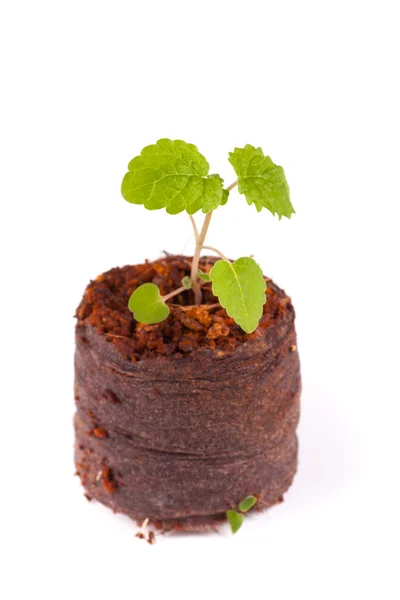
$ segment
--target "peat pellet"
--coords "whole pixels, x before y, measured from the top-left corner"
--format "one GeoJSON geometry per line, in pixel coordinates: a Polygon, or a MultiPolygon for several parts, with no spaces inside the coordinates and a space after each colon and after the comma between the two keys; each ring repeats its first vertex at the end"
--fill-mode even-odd
{"type": "MultiPolygon", "coordinates": [[[[89,284],[77,312],[75,366],[75,455],[76,469],[89,496],[140,522],[147,518],[156,526],[168,529],[200,530],[222,522],[228,509],[235,508],[248,494],[257,496],[256,508],[266,508],[281,501],[296,473],[298,449],[296,430],[299,418],[299,404],[301,384],[299,358],[294,324],[295,314],[290,298],[267,277],[267,300],[258,329],[252,334],[246,335],[218,304],[208,283],[203,286],[203,305],[192,307],[193,297],[190,289],[177,297],[167,320],[157,325],[145,326],[136,322],[127,307],[130,294],[142,283],[155,282],[164,295],[176,288],[183,277],[190,274],[191,259],[183,256],[166,256],[154,262],[112,269],[89,284]]],[[[207,273],[216,259],[204,256],[201,269],[207,273]]]]}

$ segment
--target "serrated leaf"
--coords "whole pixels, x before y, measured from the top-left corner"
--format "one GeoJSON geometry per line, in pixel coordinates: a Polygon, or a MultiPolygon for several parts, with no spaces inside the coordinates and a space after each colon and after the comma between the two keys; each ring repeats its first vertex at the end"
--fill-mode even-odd
{"type": "Polygon", "coordinates": [[[241,514],[234,510],[228,510],[227,512],[226,510],[226,515],[231,528],[233,534],[234,534],[239,530],[243,523],[244,518],[241,514]]]}
{"type": "Polygon", "coordinates": [[[273,215],[278,214],[279,219],[283,216],[290,218],[291,214],[295,212],[290,200],[289,187],[282,167],[275,165],[269,156],[265,156],[261,148],[256,148],[248,144],[243,148],[235,148],[233,153],[229,153],[229,160],[234,168],[238,178],[238,189],[241,194],[244,194],[249,205],[254,203],[258,212],[264,207],[271,211],[273,215]]]}
{"type": "Polygon", "coordinates": [[[187,290],[191,289],[192,287],[192,281],[190,277],[188,276],[186,276],[182,278],[181,282],[183,287],[187,290]]]}
{"type": "Polygon", "coordinates": [[[263,306],[266,300],[266,284],[261,269],[251,257],[241,257],[233,263],[223,260],[218,260],[214,265],[209,273],[212,283],[213,294],[217,296],[222,307],[226,309],[228,315],[247,333],[252,333],[257,327],[263,312],[263,306]]]}
{"type": "Polygon", "coordinates": [[[250,510],[256,503],[257,502],[257,498],[256,497],[251,495],[251,496],[246,497],[245,499],[240,502],[239,507],[238,507],[241,512],[246,512],[250,510]]]}
{"type": "Polygon", "coordinates": [[[121,193],[128,202],[136,204],[143,204],[147,209],[152,210],[165,208],[169,214],[176,214],[185,210],[191,215],[201,209],[205,213],[216,208],[227,201],[222,179],[217,175],[208,175],[209,165],[204,156],[198,151],[197,147],[180,140],[159,139],[156,144],[145,147],[140,155],[131,160],[121,186],[121,193]]]}
{"type": "Polygon", "coordinates": [[[197,276],[201,279],[206,282],[210,282],[211,280],[210,276],[206,273],[199,269],[197,273],[197,276]]]}
{"type": "Polygon", "coordinates": [[[146,324],[155,324],[163,321],[168,317],[170,310],[163,300],[158,287],[152,283],[145,283],[136,289],[132,294],[129,301],[129,308],[138,322],[146,324]]]}

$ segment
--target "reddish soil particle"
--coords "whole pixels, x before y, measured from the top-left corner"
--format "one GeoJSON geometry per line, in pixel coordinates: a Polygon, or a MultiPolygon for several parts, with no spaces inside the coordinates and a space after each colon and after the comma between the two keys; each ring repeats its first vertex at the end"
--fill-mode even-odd
{"type": "Polygon", "coordinates": [[[153,531],[150,531],[149,533],[147,542],[151,545],[155,544],[156,543],[156,539],[155,535],[153,531]]]}
{"type": "MultiPolygon", "coordinates": [[[[150,358],[175,355],[176,359],[202,348],[231,352],[239,345],[257,336],[257,331],[264,329],[274,322],[277,316],[284,311],[288,301],[287,297],[278,292],[273,283],[267,277],[267,300],[259,328],[255,333],[248,335],[242,331],[218,304],[217,299],[212,293],[210,283],[203,285],[203,305],[193,306],[193,292],[189,289],[173,299],[174,304],[169,303],[171,313],[167,320],[157,325],[144,325],[137,322],[128,308],[129,297],[136,288],[143,283],[152,282],[160,287],[161,294],[165,295],[180,286],[181,279],[190,274],[191,258],[183,256],[167,256],[154,262],[111,269],[90,283],[77,310],[78,327],[86,323],[95,327],[99,333],[116,346],[123,357],[133,363],[150,358]]],[[[201,269],[208,274],[216,259],[205,256],[201,261],[201,269]]],[[[118,403],[114,393],[106,390],[104,395],[111,403],[118,403]]]]}
{"type": "Polygon", "coordinates": [[[116,492],[118,488],[118,484],[114,481],[107,480],[103,480],[102,483],[103,490],[110,494],[112,494],[116,492]]]}
{"type": "Polygon", "coordinates": [[[107,492],[108,494],[112,494],[116,492],[118,488],[118,484],[117,483],[114,479],[113,473],[109,467],[106,467],[102,469],[101,474],[101,481],[103,490],[107,492]]]}
{"type": "Polygon", "coordinates": [[[101,478],[106,480],[110,480],[111,478],[111,469],[108,467],[104,467],[101,472],[101,478]]]}
{"type": "Polygon", "coordinates": [[[193,338],[191,338],[187,337],[179,342],[179,349],[183,352],[190,352],[193,350],[194,344],[195,342],[193,338]]]}
{"type": "MultiPolygon", "coordinates": [[[[213,324],[209,329],[207,333],[207,338],[212,339],[216,339],[220,337],[224,337],[229,335],[230,333],[230,329],[224,322],[222,318],[219,318],[221,319],[214,323],[213,324]]],[[[232,340],[233,342],[233,337],[232,340]]]]}
{"type": "Polygon", "coordinates": [[[93,431],[94,436],[99,439],[104,439],[108,437],[107,431],[102,427],[97,427],[99,428],[95,428],[93,431]]]}

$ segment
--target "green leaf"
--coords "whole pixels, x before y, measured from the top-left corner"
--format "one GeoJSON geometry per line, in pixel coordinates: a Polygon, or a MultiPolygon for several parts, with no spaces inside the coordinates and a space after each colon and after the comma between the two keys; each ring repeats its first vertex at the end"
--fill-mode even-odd
{"type": "Polygon", "coordinates": [[[132,294],[129,301],[129,308],[138,322],[146,324],[155,324],[164,321],[168,316],[170,312],[169,307],[164,303],[158,287],[152,283],[145,283],[136,289],[132,294]]]}
{"type": "Polygon", "coordinates": [[[165,208],[169,214],[176,214],[185,210],[191,215],[201,209],[206,213],[227,202],[226,192],[223,188],[223,180],[217,175],[208,175],[209,165],[205,158],[194,145],[178,140],[160,139],[156,144],[145,147],[140,155],[131,160],[122,182],[121,193],[128,202],[136,204],[143,204],[147,209],[152,210],[165,208]]]}
{"type": "Polygon", "coordinates": [[[257,502],[257,498],[256,497],[251,495],[251,496],[246,497],[245,499],[240,502],[239,507],[238,507],[241,512],[246,512],[250,510],[256,503],[257,502]]]}
{"type": "Polygon", "coordinates": [[[226,194],[228,191],[223,188],[223,180],[218,174],[213,174],[203,179],[203,190],[200,196],[186,208],[188,214],[193,214],[201,208],[203,213],[206,213],[216,209],[218,206],[226,204],[228,198],[226,194]]]}
{"type": "Polygon", "coordinates": [[[207,282],[211,281],[211,280],[210,276],[206,273],[199,269],[197,272],[197,276],[204,281],[207,282]]]}
{"type": "Polygon", "coordinates": [[[183,287],[187,290],[191,289],[192,287],[192,281],[190,277],[188,276],[186,276],[182,278],[181,282],[183,287]]]}
{"type": "Polygon", "coordinates": [[[218,260],[214,265],[209,274],[212,282],[212,293],[217,296],[222,307],[226,309],[228,315],[247,333],[252,333],[257,327],[263,312],[263,306],[266,300],[266,284],[261,269],[253,259],[248,257],[243,257],[232,263],[225,260],[218,260]]]}
{"type": "Polygon", "coordinates": [[[291,214],[295,212],[290,200],[289,187],[282,167],[275,165],[269,156],[264,156],[263,152],[261,148],[255,148],[251,145],[247,144],[244,148],[235,148],[234,152],[229,153],[229,160],[234,168],[238,178],[238,189],[241,194],[244,194],[249,205],[254,203],[258,212],[264,207],[271,211],[273,215],[278,214],[279,219],[283,216],[290,218],[291,214]]]}
{"type": "Polygon", "coordinates": [[[239,530],[243,523],[244,518],[241,514],[234,510],[228,510],[227,512],[226,510],[226,515],[231,528],[233,534],[234,534],[239,530]]]}
{"type": "Polygon", "coordinates": [[[223,205],[225,205],[226,204],[228,200],[229,194],[230,193],[228,189],[223,189],[223,197],[220,204],[223,205]]]}

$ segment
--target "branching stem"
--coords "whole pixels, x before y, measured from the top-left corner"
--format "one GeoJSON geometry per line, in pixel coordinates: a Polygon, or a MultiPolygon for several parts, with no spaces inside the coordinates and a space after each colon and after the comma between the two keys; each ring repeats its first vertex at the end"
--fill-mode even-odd
{"type": "MultiPolygon", "coordinates": [[[[194,219],[191,214],[189,215],[192,224],[196,242],[195,252],[193,258],[191,270],[192,289],[193,289],[195,300],[195,304],[197,305],[201,304],[202,298],[201,288],[197,274],[199,267],[200,255],[202,249],[208,249],[216,253],[224,259],[230,262],[222,253],[212,247],[204,246],[205,239],[209,226],[213,211],[209,211],[206,215],[201,231],[199,232],[194,219]]],[[[226,188],[229,191],[233,189],[238,183],[238,179],[226,188]]]]}
{"type": "Polygon", "coordinates": [[[236,180],[236,181],[229,185],[226,189],[229,191],[233,189],[237,184],[238,186],[238,180],[236,180]]]}
{"type": "Polygon", "coordinates": [[[224,254],[214,247],[208,246],[203,245],[202,248],[203,249],[209,250],[215,253],[219,256],[224,260],[230,263],[232,262],[224,255],[224,254]]]}
{"type": "Polygon", "coordinates": [[[198,279],[197,274],[199,267],[199,263],[201,251],[209,226],[213,211],[210,211],[206,216],[201,230],[196,240],[196,246],[192,264],[191,272],[192,288],[194,292],[195,300],[195,304],[197,305],[201,304],[202,296],[200,286],[198,279]]]}

